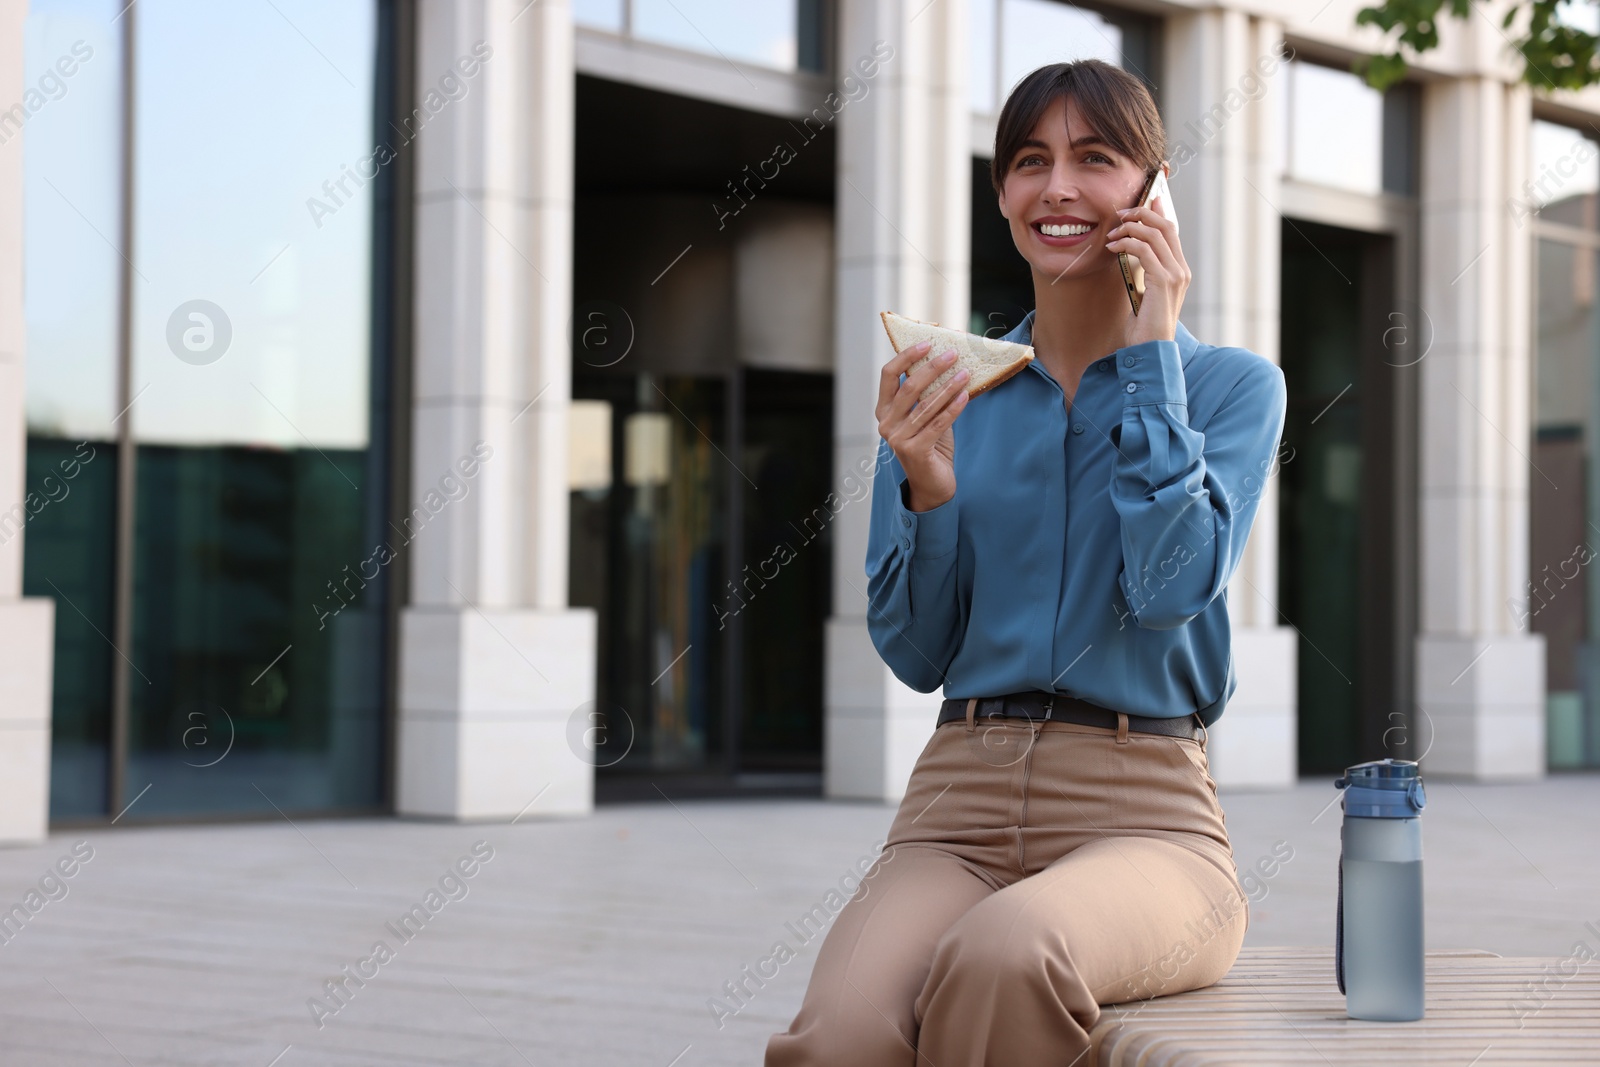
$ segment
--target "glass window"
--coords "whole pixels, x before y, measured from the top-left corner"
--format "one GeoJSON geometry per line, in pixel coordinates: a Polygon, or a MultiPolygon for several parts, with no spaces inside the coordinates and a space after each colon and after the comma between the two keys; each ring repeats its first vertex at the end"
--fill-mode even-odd
{"type": "Polygon", "coordinates": [[[381,763],[381,657],[386,567],[401,536],[383,524],[384,473],[370,464],[371,269],[374,178],[391,157],[374,146],[375,5],[368,0],[280,0],[268,5],[222,5],[199,0],[142,0],[136,9],[134,261],[132,383],[139,396],[131,414],[137,443],[128,776],[130,790],[154,782],[136,814],[354,807],[378,801],[381,763]]]}
{"type": "Polygon", "coordinates": [[[1383,96],[1353,73],[1299,61],[1290,61],[1285,74],[1287,92],[1278,97],[1279,118],[1283,126],[1279,164],[1285,178],[1367,193],[1379,193],[1383,188],[1383,96]]]}
{"type": "Polygon", "coordinates": [[[998,23],[998,0],[969,0],[969,32],[970,38],[969,89],[971,108],[982,115],[997,112],[999,105],[996,96],[996,46],[998,23]]]}
{"type": "Polygon", "coordinates": [[[1517,628],[1546,636],[1547,754],[1551,768],[1600,767],[1600,653],[1595,640],[1600,629],[1600,568],[1593,562],[1600,549],[1600,465],[1596,460],[1596,439],[1600,424],[1600,313],[1596,305],[1596,272],[1600,267],[1600,251],[1557,239],[1541,238],[1536,241],[1537,316],[1535,405],[1530,480],[1530,579],[1521,597],[1513,597],[1510,607],[1517,628]]]}
{"type": "Polygon", "coordinates": [[[1124,65],[1122,31],[1100,14],[1052,0],[1002,0],[1001,37],[1001,100],[1026,75],[1040,66],[1086,58],[1097,58],[1113,64],[1124,65]]]}
{"type": "Polygon", "coordinates": [[[1156,23],[1147,17],[1108,10],[1104,12],[1051,0],[969,0],[969,96],[972,109],[983,116],[997,113],[1012,88],[1025,76],[1041,66],[1093,57],[1122,67],[1140,76],[1157,93],[1155,74],[1156,23]]]}
{"type": "Polygon", "coordinates": [[[113,632],[117,452],[116,443],[119,285],[121,274],[121,123],[122,41],[116,0],[33,0],[25,27],[22,127],[0,120],[0,152],[26,151],[23,170],[27,445],[24,505],[0,519],[0,543],[24,535],[23,588],[25,595],[55,598],[50,810],[55,818],[94,817],[107,811],[112,679],[116,655],[106,636],[113,632]]]}
{"type": "Polygon", "coordinates": [[[1530,131],[1531,153],[1529,176],[1520,196],[1513,196],[1513,211],[1519,222],[1535,212],[1543,220],[1590,230],[1596,229],[1596,193],[1600,191],[1600,149],[1592,139],[1571,128],[1542,120],[1533,120],[1530,131]]]}
{"type": "Polygon", "coordinates": [[[640,37],[696,51],[723,55],[730,59],[755,62],[787,71],[798,67],[798,0],[764,0],[756,5],[744,0],[633,0],[633,33],[640,37]]]}
{"type": "MultiPolygon", "coordinates": [[[[109,0],[36,0],[30,6],[25,39],[25,151],[24,187],[27,354],[27,420],[30,433],[62,438],[110,440],[115,414],[121,212],[121,35],[111,20],[120,6],[109,0]]],[[[0,150],[16,152],[23,149],[22,132],[0,118],[0,150]]]]}
{"type": "Polygon", "coordinates": [[[378,152],[375,127],[379,7],[370,0],[282,0],[258,7],[189,0],[36,0],[27,23],[24,175],[29,437],[26,474],[40,506],[27,518],[23,589],[56,600],[52,817],[111,816],[138,798],[128,817],[371,807],[380,800],[388,566],[406,535],[385,528],[387,472],[371,336],[374,190],[394,152],[378,152]],[[124,136],[134,175],[130,244],[122,221],[124,136]],[[110,722],[127,715],[126,762],[113,767],[110,722]],[[117,543],[119,497],[133,514],[132,542],[117,543]],[[122,66],[123,32],[136,42],[131,72],[122,66]],[[132,436],[133,464],[119,464],[118,442],[132,436]],[[121,121],[127,91],[136,104],[130,131],[121,121]],[[116,610],[117,589],[132,585],[127,611],[116,610]],[[124,374],[133,403],[119,414],[124,374]],[[123,283],[132,286],[123,339],[123,283]],[[117,705],[118,677],[127,680],[126,704],[117,705]]]}
{"type": "Polygon", "coordinates": [[[621,33],[624,27],[624,0],[573,0],[573,17],[576,24],[621,33]]]}

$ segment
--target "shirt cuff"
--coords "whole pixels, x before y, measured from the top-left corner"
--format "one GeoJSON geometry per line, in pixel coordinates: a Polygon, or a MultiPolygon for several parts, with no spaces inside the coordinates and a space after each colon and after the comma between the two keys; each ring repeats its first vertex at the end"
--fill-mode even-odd
{"type": "Polygon", "coordinates": [[[956,548],[958,523],[955,497],[932,509],[921,513],[911,511],[908,505],[909,484],[902,479],[897,486],[894,509],[895,536],[903,549],[914,558],[927,559],[937,558],[948,554],[956,548]]]}
{"type": "Polygon", "coordinates": [[[1138,343],[1118,350],[1114,358],[1126,406],[1157,404],[1187,405],[1187,394],[1179,347],[1175,340],[1152,340],[1138,343]]]}

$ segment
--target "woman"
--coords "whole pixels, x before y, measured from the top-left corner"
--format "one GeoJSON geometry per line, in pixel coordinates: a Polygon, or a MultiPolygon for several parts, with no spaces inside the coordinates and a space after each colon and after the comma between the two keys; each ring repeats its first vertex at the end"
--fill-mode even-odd
{"type": "Polygon", "coordinates": [[[1036,69],[1012,91],[998,120],[992,182],[1017,248],[1032,268],[1036,308],[1006,339],[1033,345],[1036,359],[1008,381],[968,401],[961,374],[923,404],[915,399],[950,363],[938,358],[901,380],[926,346],[903,350],[883,367],[877,411],[881,441],[868,542],[869,629],[882,658],[913,689],[947,695],[878,859],[823,941],[802,1007],[788,1031],[769,1039],[766,1066],[1066,1067],[1084,1054],[1101,1007],[1203,987],[1221,979],[1235,960],[1249,919],[1206,755],[1206,734],[1234,689],[1225,588],[1239,561],[1282,431],[1286,398],[1282,372],[1254,352],[1199,343],[1177,319],[1191,275],[1173,222],[1138,196],[1162,163],[1166,135],[1145,86],[1115,66],[1091,60],[1036,69]],[[1147,290],[1135,316],[1116,261],[1121,251],[1143,265],[1147,290]]]}

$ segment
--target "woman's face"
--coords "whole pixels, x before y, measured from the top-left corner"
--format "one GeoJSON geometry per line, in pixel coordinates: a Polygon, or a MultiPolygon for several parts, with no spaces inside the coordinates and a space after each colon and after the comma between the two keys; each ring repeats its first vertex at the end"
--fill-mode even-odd
{"type": "Polygon", "coordinates": [[[1016,247],[1037,273],[1052,278],[1085,276],[1101,270],[1115,269],[1115,253],[1105,249],[1109,231],[1120,222],[1116,209],[1134,206],[1146,180],[1143,169],[1099,137],[1069,98],[1057,98],[1008,165],[999,202],[1001,213],[1008,221],[1016,247]]]}

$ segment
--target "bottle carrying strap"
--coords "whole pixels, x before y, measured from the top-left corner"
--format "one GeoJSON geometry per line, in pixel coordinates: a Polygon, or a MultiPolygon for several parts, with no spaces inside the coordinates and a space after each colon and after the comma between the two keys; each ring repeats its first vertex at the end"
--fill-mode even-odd
{"type": "Polygon", "coordinates": [[[1336,907],[1336,935],[1335,958],[1336,978],[1341,995],[1345,993],[1345,988],[1343,970],[1342,947],[1343,911],[1342,902],[1342,878],[1343,860],[1342,837],[1341,832],[1341,849],[1338,866],[1338,891],[1336,907]]]}

